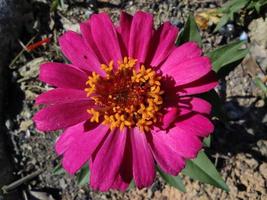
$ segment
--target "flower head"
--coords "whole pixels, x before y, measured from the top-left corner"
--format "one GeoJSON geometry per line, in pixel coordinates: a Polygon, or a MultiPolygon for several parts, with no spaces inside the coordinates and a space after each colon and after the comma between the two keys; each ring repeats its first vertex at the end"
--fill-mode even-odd
{"type": "Polygon", "coordinates": [[[80,25],[81,34],[69,31],[62,35],[59,40],[61,49],[66,57],[70,60],[71,64],[53,63],[42,64],[40,71],[40,79],[56,88],[40,95],[36,100],[36,103],[46,105],[34,117],[37,128],[42,131],[49,131],[63,129],[64,131],[56,142],[56,152],[63,156],[62,165],[71,174],[75,173],[85,164],[90,165],[90,183],[93,188],[102,191],[113,189],[125,190],[133,179],[138,188],[149,186],[153,183],[155,176],[155,166],[158,165],[163,171],[172,175],[176,175],[184,168],[186,159],[194,158],[202,147],[201,139],[213,132],[213,126],[208,117],[211,110],[210,103],[193,95],[209,91],[218,84],[211,69],[210,59],[202,55],[202,51],[195,42],[189,42],[177,47],[175,43],[178,32],[176,27],[167,22],[155,30],[153,26],[153,18],[150,14],[142,12],[136,12],[134,16],[121,12],[119,25],[115,27],[106,13],[95,14],[87,21],[80,25]]]}

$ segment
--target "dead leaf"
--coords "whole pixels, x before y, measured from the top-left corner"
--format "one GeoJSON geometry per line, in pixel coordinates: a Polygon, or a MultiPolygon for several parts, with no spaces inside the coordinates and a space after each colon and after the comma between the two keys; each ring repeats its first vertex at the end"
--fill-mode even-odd
{"type": "Polygon", "coordinates": [[[213,24],[217,24],[220,21],[221,15],[218,11],[217,9],[209,9],[199,12],[195,15],[195,19],[198,26],[201,30],[206,30],[208,27],[209,26],[213,24]]]}
{"type": "Polygon", "coordinates": [[[39,200],[54,200],[54,198],[49,194],[45,192],[34,191],[30,191],[30,193],[31,195],[39,200]]]}
{"type": "Polygon", "coordinates": [[[32,120],[25,120],[27,121],[22,121],[20,125],[20,131],[24,131],[28,130],[29,127],[33,124],[32,120]]]}

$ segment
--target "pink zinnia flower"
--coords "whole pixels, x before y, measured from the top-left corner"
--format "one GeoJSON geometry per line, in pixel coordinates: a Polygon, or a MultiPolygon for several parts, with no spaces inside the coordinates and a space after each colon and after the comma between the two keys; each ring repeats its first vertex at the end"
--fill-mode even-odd
{"type": "Polygon", "coordinates": [[[72,174],[76,173],[84,164],[88,163],[90,168],[90,183],[92,188],[102,191],[113,189],[125,190],[133,179],[138,188],[148,187],[153,183],[155,176],[155,166],[157,165],[165,172],[175,176],[184,168],[186,159],[195,158],[202,145],[202,139],[212,133],[214,128],[208,117],[212,109],[208,102],[193,95],[209,91],[216,86],[217,82],[211,68],[210,59],[202,55],[202,51],[195,42],[188,42],[178,47],[174,45],[179,30],[167,21],[156,30],[153,27],[153,18],[151,14],[137,11],[134,17],[122,11],[119,25],[115,27],[106,13],[92,15],[89,20],[80,25],[81,34],[69,31],[59,38],[59,42],[61,49],[66,57],[70,60],[71,64],[53,63],[42,64],[40,71],[40,80],[57,88],[40,95],[36,100],[36,103],[46,105],[34,117],[37,128],[42,131],[49,131],[64,129],[64,133],[59,138],[56,143],[56,152],[63,157],[62,164],[66,171],[72,174]]]}

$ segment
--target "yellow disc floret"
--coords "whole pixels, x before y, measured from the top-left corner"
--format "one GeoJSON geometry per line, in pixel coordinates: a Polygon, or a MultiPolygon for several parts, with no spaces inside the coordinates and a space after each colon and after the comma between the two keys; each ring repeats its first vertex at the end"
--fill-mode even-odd
{"type": "Polygon", "coordinates": [[[143,132],[149,131],[153,124],[157,123],[160,116],[160,110],[163,103],[161,85],[161,77],[151,68],[147,68],[143,65],[140,67],[135,66],[138,60],[126,57],[122,61],[118,61],[118,65],[114,68],[114,63],[112,60],[108,65],[102,64],[101,67],[106,73],[106,77],[102,77],[93,72],[86,83],[87,86],[85,90],[90,97],[95,101],[95,108],[88,109],[88,113],[91,115],[90,122],[97,122],[102,121],[103,124],[110,126],[110,129],[118,128],[122,129],[125,127],[132,127],[137,126],[143,132]]]}

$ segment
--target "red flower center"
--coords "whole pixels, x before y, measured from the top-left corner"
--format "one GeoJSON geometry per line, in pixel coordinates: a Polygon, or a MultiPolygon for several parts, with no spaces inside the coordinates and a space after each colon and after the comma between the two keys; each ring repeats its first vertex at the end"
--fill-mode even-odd
{"type": "Polygon", "coordinates": [[[109,65],[102,64],[101,67],[106,73],[106,77],[102,77],[93,72],[86,83],[87,87],[85,90],[90,97],[95,101],[96,108],[89,109],[88,111],[91,115],[90,122],[98,122],[102,119],[104,124],[109,124],[111,129],[118,127],[122,129],[126,126],[129,127],[137,126],[143,131],[149,131],[152,125],[156,123],[160,115],[159,111],[163,102],[161,96],[163,92],[160,87],[161,86],[160,77],[152,68],[146,68],[143,64],[138,72],[135,68],[137,60],[129,58],[124,58],[123,62],[118,60],[118,69],[114,70],[113,61],[111,61],[109,65]]]}

